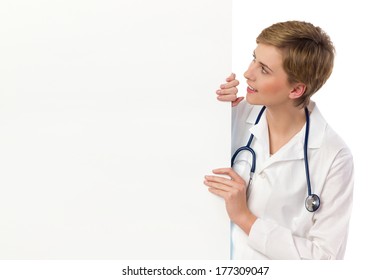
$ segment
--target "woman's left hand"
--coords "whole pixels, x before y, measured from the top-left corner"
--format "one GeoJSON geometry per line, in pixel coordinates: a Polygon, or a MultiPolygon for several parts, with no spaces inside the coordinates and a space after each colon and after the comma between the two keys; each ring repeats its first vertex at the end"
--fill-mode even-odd
{"type": "Polygon", "coordinates": [[[240,226],[248,235],[253,224],[257,218],[253,213],[251,213],[247,205],[246,192],[246,184],[245,180],[240,177],[232,168],[222,168],[213,170],[213,173],[217,175],[227,175],[230,179],[223,177],[219,176],[209,175],[205,176],[204,184],[209,187],[209,191],[214,194],[223,198],[225,201],[227,212],[230,218],[233,222],[239,226],[240,226]]]}

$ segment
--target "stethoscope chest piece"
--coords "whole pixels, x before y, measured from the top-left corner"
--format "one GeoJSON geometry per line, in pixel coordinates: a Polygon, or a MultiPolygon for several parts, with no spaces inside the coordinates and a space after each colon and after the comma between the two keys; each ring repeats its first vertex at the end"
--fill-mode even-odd
{"type": "Polygon", "coordinates": [[[315,194],[310,194],[306,199],[305,201],[305,205],[306,209],[310,212],[315,212],[320,206],[320,198],[315,194]]]}

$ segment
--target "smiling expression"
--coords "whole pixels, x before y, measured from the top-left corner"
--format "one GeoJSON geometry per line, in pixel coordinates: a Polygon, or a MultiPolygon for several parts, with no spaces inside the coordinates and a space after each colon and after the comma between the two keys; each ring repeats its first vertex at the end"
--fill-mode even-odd
{"type": "Polygon", "coordinates": [[[247,70],[244,74],[244,76],[247,80],[248,85],[246,98],[249,104],[269,106],[278,105],[288,103],[292,103],[292,93],[294,90],[294,85],[291,85],[288,81],[288,77],[283,67],[283,59],[281,50],[273,46],[265,44],[259,43],[253,54],[253,59],[247,70]]]}

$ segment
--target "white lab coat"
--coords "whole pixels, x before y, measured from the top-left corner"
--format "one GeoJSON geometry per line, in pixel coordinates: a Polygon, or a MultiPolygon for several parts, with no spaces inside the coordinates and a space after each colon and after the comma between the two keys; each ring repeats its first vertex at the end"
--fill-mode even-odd
{"type": "MultiPolygon", "coordinates": [[[[311,121],[308,145],[308,155],[312,192],[318,195],[321,200],[321,206],[316,212],[311,213],[306,210],[304,203],[307,196],[307,185],[305,175],[303,145],[304,141],[305,127],[274,155],[269,156],[269,140],[267,120],[264,113],[259,123],[254,125],[261,107],[250,105],[244,101],[233,109],[232,151],[246,144],[252,132],[254,136],[251,147],[255,150],[257,156],[255,173],[253,177],[252,187],[248,191],[248,207],[258,218],[252,227],[248,236],[236,225],[232,224],[232,259],[342,259],[345,252],[352,204],[353,184],[353,159],[350,151],[344,142],[330,127],[323,118],[314,102],[308,106],[311,121]]],[[[240,153],[233,167],[248,183],[251,161],[249,153],[240,153]]]]}

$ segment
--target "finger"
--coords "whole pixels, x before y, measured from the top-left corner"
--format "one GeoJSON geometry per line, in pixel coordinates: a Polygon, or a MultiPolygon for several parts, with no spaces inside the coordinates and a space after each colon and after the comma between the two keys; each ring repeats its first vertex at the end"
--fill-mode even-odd
{"type": "Polygon", "coordinates": [[[238,105],[244,98],[245,97],[238,97],[236,100],[232,101],[232,107],[234,107],[238,105]]]}
{"type": "Polygon", "coordinates": [[[215,174],[227,175],[231,177],[232,179],[233,180],[240,183],[245,182],[232,168],[218,168],[220,169],[215,169],[211,171],[215,174]]]}
{"type": "Polygon", "coordinates": [[[232,191],[230,190],[234,189],[233,187],[218,183],[206,180],[204,180],[204,185],[208,186],[207,187],[216,189],[227,192],[232,191]]]}
{"type": "Polygon", "coordinates": [[[206,175],[205,178],[206,182],[215,183],[225,185],[231,187],[239,187],[239,185],[237,182],[230,179],[219,176],[206,175]]]}
{"type": "Polygon", "coordinates": [[[220,89],[215,92],[219,95],[236,95],[238,93],[238,89],[235,87],[231,87],[233,88],[221,89],[220,89]]]}
{"type": "Polygon", "coordinates": [[[235,73],[231,73],[226,79],[226,82],[229,82],[235,79],[236,78],[236,74],[235,73]]]}
{"type": "Polygon", "coordinates": [[[239,85],[239,81],[235,79],[233,80],[228,82],[224,84],[221,84],[220,87],[222,89],[226,89],[234,87],[237,87],[239,85]]]}
{"type": "Polygon", "coordinates": [[[238,98],[234,95],[218,95],[217,98],[220,101],[230,101],[232,102],[236,100],[238,98]]]}

